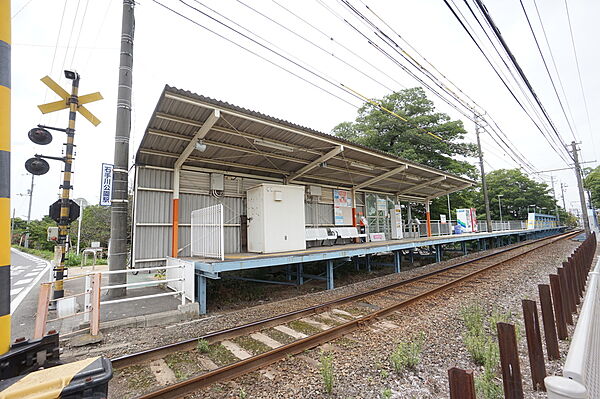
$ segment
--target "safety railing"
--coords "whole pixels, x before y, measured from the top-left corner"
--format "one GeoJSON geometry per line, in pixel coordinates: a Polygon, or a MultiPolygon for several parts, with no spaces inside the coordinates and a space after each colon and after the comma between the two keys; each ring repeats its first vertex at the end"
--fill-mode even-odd
{"type": "Polygon", "coordinates": [[[187,299],[193,303],[194,291],[194,272],[193,267],[190,263],[182,262],[177,259],[168,258],[166,266],[96,272],[89,273],[64,279],[62,283],[78,279],[85,279],[84,289],[80,292],[57,299],[51,300],[52,286],[57,282],[41,283],[34,332],[34,338],[42,337],[48,323],[56,322],[70,317],[82,316],[84,322],[90,326],[80,330],[72,331],[66,335],[83,332],[89,329],[91,335],[98,335],[101,318],[100,311],[101,307],[132,301],[144,301],[149,299],[170,296],[181,295],[181,304],[185,305],[187,299]],[[152,280],[110,285],[102,285],[102,276],[116,274],[128,274],[140,272],[154,272],[164,272],[164,277],[152,280]],[[143,295],[130,296],[122,298],[101,300],[101,294],[111,289],[127,288],[129,290],[134,290],[138,288],[145,288],[165,284],[169,291],[143,295]],[[48,312],[50,303],[54,303],[58,314],[58,318],[48,319],[48,312]],[[83,311],[77,312],[78,305],[76,299],[83,297],[83,311]]]}
{"type": "MultiPolygon", "coordinates": [[[[545,379],[549,399],[565,399],[600,398],[600,322],[600,265],[600,260],[598,260],[593,271],[589,272],[589,279],[586,293],[563,369],[563,376],[552,376],[545,379]]],[[[591,257],[595,251],[596,245],[595,233],[592,235],[594,243],[591,257]]]]}
{"type": "Polygon", "coordinates": [[[223,205],[219,204],[213,206],[193,211],[191,215],[191,252],[192,256],[211,258],[216,258],[224,261],[224,233],[223,210],[223,205]]]}

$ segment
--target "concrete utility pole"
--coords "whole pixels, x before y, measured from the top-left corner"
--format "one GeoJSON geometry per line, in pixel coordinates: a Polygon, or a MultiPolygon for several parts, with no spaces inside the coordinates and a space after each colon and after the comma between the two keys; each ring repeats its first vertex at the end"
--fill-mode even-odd
{"type": "Polygon", "coordinates": [[[555,183],[555,177],[551,175],[551,180],[553,196],[555,204],[555,211],[558,224],[560,221],[560,220],[557,202],[557,198],[555,190],[555,186],[554,181],[555,183]]]}
{"type": "Polygon", "coordinates": [[[482,183],[482,187],[484,198],[486,216],[487,230],[488,232],[492,232],[492,224],[488,194],[486,181],[484,168],[483,155],[482,149],[480,141],[480,123],[479,125],[480,118],[479,114],[475,113],[475,119],[476,129],[475,129],[477,141],[479,159],[481,175],[482,183]]]}
{"type": "Polygon", "coordinates": [[[574,140],[571,144],[573,157],[575,166],[575,170],[578,186],[581,207],[582,209],[583,224],[587,236],[591,233],[588,215],[587,208],[582,179],[582,173],[579,161],[578,154],[577,144],[574,140]]]}
{"type": "Polygon", "coordinates": [[[567,211],[565,200],[565,194],[564,196],[565,191],[565,187],[567,187],[567,185],[561,182],[561,193],[563,205],[563,209],[564,209],[566,213],[567,211]]]}
{"type": "MultiPolygon", "coordinates": [[[[111,233],[109,255],[109,270],[126,270],[128,249],[127,244],[127,231],[128,197],[129,142],[131,126],[132,67],[133,63],[134,17],[134,0],[123,0],[122,28],[120,58],[118,92],[115,143],[113,178],[113,187],[111,209],[111,233]]],[[[127,280],[126,274],[110,274],[109,279],[109,285],[117,285],[126,284],[127,280]]],[[[117,297],[126,295],[126,288],[116,288],[108,291],[109,297],[117,297]]]]}
{"type": "Polygon", "coordinates": [[[27,219],[27,231],[24,244],[25,248],[29,248],[29,240],[30,232],[29,232],[31,216],[32,200],[33,196],[34,180],[35,175],[33,174],[32,173],[31,180],[31,184],[29,192],[29,201],[27,219]]]}

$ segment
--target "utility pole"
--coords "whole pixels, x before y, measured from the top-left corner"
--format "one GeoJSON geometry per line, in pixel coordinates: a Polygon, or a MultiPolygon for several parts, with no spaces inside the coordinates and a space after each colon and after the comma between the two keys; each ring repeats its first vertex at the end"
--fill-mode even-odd
{"type": "MultiPolygon", "coordinates": [[[[127,257],[128,251],[127,240],[128,188],[129,150],[129,143],[131,124],[132,69],[133,61],[134,17],[134,0],[123,0],[122,28],[120,58],[118,92],[115,141],[112,200],[111,205],[111,233],[109,253],[109,270],[124,270],[127,266],[127,257]]],[[[127,280],[126,274],[109,274],[109,285],[121,285],[126,284],[127,280]]],[[[126,288],[109,289],[108,296],[113,298],[126,295],[126,288]]]]}
{"type": "Polygon", "coordinates": [[[484,198],[486,217],[487,226],[487,230],[490,234],[492,231],[492,223],[491,218],[489,201],[486,181],[484,168],[483,155],[480,139],[480,118],[479,114],[475,113],[475,123],[476,127],[475,129],[477,141],[479,159],[481,175],[482,183],[482,187],[484,198]]]}
{"type": "Polygon", "coordinates": [[[578,186],[580,200],[580,204],[582,209],[583,224],[587,236],[591,233],[588,215],[587,208],[582,179],[582,173],[579,161],[578,154],[577,144],[574,140],[571,144],[572,151],[575,166],[575,170],[578,186]]]}
{"type": "Polygon", "coordinates": [[[30,230],[29,232],[31,216],[32,200],[33,196],[34,180],[35,175],[33,173],[31,176],[31,184],[29,192],[29,203],[28,207],[27,224],[27,230],[25,238],[25,242],[24,244],[25,248],[29,248],[29,240],[30,230]]]}
{"type": "Polygon", "coordinates": [[[565,191],[565,187],[567,187],[567,185],[561,182],[561,193],[563,205],[563,209],[564,209],[566,213],[567,210],[565,200],[565,194],[564,196],[565,191]]]}
{"type": "Polygon", "coordinates": [[[557,222],[560,223],[559,211],[558,210],[557,199],[555,190],[555,186],[554,181],[555,183],[555,177],[551,175],[551,179],[552,189],[555,207],[555,211],[557,219],[557,222]]]}
{"type": "MultiPolygon", "coordinates": [[[[0,154],[0,231],[4,232],[10,225],[10,163],[11,141],[10,133],[11,101],[11,23],[10,0],[0,0],[0,105],[0,154]]],[[[0,356],[10,349],[11,342],[10,281],[11,258],[10,251],[10,235],[1,234],[0,241],[0,356]]]]}

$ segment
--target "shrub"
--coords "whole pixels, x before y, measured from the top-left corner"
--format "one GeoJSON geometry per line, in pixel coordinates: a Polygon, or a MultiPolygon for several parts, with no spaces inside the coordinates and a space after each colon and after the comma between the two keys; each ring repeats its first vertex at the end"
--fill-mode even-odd
{"type": "Polygon", "coordinates": [[[333,362],[333,357],[331,354],[327,355],[322,353],[320,360],[321,365],[320,370],[324,386],[327,394],[331,394],[333,390],[334,377],[333,362]]]}
{"type": "Polygon", "coordinates": [[[424,340],[423,333],[421,336],[413,341],[405,342],[400,342],[390,356],[390,361],[395,371],[400,372],[406,369],[414,369],[420,361],[420,357],[424,340]]]}
{"type": "Polygon", "coordinates": [[[203,339],[198,339],[197,346],[197,348],[198,352],[203,353],[208,353],[210,350],[210,346],[207,340],[203,339]]]}

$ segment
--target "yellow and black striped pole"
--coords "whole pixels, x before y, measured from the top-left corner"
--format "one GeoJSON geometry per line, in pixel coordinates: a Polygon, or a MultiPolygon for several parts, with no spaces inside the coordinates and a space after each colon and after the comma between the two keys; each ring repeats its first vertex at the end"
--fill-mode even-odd
{"type": "Polygon", "coordinates": [[[11,328],[10,317],[10,196],[10,109],[11,93],[10,89],[11,47],[11,31],[10,0],[0,0],[0,354],[6,353],[10,347],[11,328]]]}
{"type": "Polygon", "coordinates": [[[65,264],[66,246],[70,225],[70,201],[71,179],[73,158],[74,146],[75,123],[78,106],[79,75],[76,72],[72,82],[71,95],[68,100],[69,108],[69,122],[66,131],[67,136],[66,151],[64,162],[63,183],[61,187],[61,200],[60,217],[58,225],[58,251],[60,251],[60,263],[55,266],[55,274],[54,299],[62,298],[64,295],[64,290],[63,281],[65,264]]]}

